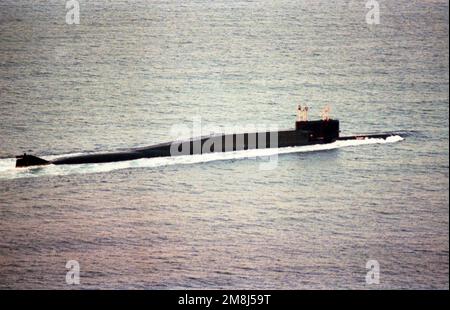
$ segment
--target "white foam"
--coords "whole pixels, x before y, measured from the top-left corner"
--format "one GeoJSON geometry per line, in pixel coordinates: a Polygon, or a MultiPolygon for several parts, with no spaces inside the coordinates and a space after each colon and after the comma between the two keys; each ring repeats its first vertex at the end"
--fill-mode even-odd
{"type": "MultiPolygon", "coordinates": [[[[270,156],[278,154],[309,152],[327,150],[345,147],[372,144],[394,143],[403,140],[401,136],[395,135],[385,139],[379,138],[372,138],[360,140],[344,140],[326,144],[279,148],[260,149],[230,152],[205,154],[201,155],[192,155],[173,157],[147,158],[129,161],[95,164],[63,165],[56,165],[40,166],[24,168],[15,168],[15,158],[0,159],[0,179],[10,179],[30,177],[49,176],[88,173],[98,173],[130,168],[155,167],[173,165],[178,165],[191,164],[223,160],[250,158],[270,156]]],[[[73,154],[47,156],[43,158],[49,160],[60,157],[81,155],[81,153],[73,154]]]]}

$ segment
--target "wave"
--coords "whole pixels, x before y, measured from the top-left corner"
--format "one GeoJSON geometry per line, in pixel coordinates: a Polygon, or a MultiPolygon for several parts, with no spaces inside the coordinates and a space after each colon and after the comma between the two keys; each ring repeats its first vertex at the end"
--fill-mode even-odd
{"type": "MultiPolygon", "coordinates": [[[[192,155],[172,157],[148,158],[119,162],[92,164],[64,165],[55,165],[41,166],[22,168],[15,168],[15,158],[0,159],[0,180],[5,179],[28,178],[32,177],[65,175],[89,173],[102,173],[116,170],[132,168],[148,168],[173,165],[195,164],[200,163],[223,160],[229,160],[271,156],[283,154],[320,151],[352,146],[358,146],[362,145],[392,143],[404,140],[400,135],[395,135],[384,139],[378,139],[374,138],[362,140],[350,140],[336,141],[332,143],[306,146],[302,146],[279,148],[275,148],[248,150],[220,153],[214,153],[198,155],[192,155]]],[[[82,155],[83,153],[72,154],[45,156],[44,159],[51,160],[60,157],[82,155]]]]}

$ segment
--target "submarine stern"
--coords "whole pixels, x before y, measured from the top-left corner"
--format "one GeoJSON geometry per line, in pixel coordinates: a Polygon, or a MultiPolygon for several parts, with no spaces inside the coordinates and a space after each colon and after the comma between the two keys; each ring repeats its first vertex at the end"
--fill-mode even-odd
{"type": "Polygon", "coordinates": [[[16,156],[16,168],[20,168],[32,166],[44,165],[48,165],[51,163],[48,161],[43,159],[36,156],[30,155],[25,154],[27,153],[22,154],[24,155],[16,156]]]}

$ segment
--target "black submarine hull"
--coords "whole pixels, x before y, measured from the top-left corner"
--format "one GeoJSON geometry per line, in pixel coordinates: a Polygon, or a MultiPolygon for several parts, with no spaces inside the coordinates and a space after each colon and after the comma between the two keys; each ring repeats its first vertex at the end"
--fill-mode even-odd
{"type": "Polygon", "coordinates": [[[274,131],[247,133],[224,134],[208,136],[181,141],[173,141],[142,148],[131,149],[127,151],[104,153],[100,153],[76,156],[58,158],[50,161],[45,160],[35,156],[25,154],[17,157],[16,163],[16,167],[27,167],[31,166],[52,164],[56,165],[102,163],[134,160],[144,158],[164,157],[212,153],[256,149],[311,145],[318,144],[331,143],[337,140],[361,139],[369,137],[385,138],[390,135],[339,137],[339,120],[320,120],[318,121],[302,121],[296,122],[296,128],[291,130],[274,131]]]}

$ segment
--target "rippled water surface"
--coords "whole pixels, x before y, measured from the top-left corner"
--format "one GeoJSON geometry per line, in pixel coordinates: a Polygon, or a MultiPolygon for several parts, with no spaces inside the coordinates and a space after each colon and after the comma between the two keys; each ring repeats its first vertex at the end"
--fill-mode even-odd
{"type": "Polygon", "coordinates": [[[4,1],[0,2],[0,288],[74,288],[65,282],[67,260],[78,260],[81,270],[81,288],[135,288],[158,289],[191,288],[282,289],[341,288],[449,288],[449,132],[448,1],[429,0],[380,1],[380,25],[367,25],[365,1],[286,0],[274,1],[80,1],[80,25],[65,24],[65,1],[4,1]],[[172,159],[148,159],[110,164],[14,168],[14,156],[26,152],[49,158],[59,155],[123,149],[172,140],[171,129],[174,124],[192,126],[193,119],[200,116],[203,124],[223,126],[275,125],[281,128],[293,128],[297,103],[310,105],[310,118],[319,118],[322,105],[331,104],[333,117],[340,119],[342,135],[373,132],[399,132],[401,136],[388,141],[342,142],[326,148],[299,148],[274,150],[279,156],[275,170],[260,169],[268,153],[240,153],[172,159]],[[380,263],[380,285],[366,285],[366,261],[373,259],[380,263]]]}

